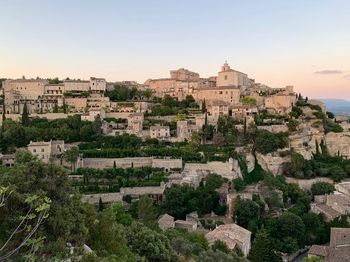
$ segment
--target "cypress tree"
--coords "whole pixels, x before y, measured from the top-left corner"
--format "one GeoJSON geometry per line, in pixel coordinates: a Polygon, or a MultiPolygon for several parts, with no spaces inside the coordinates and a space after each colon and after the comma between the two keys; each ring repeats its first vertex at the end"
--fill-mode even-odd
{"type": "Polygon", "coordinates": [[[26,126],[25,127],[29,126],[29,115],[27,106],[27,102],[25,102],[24,105],[22,113],[22,126],[26,126]]]}
{"type": "Polygon", "coordinates": [[[104,205],[102,201],[101,196],[99,199],[99,203],[98,210],[99,212],[103,211],[104,207],[104,205]]]}
{"type": "Polygon", "coordinates": [[[260,229],[257,233],[256,237],[254,241],[248,257],[248,259],[252,262],[273,262],[280,261],[280,260],[277,256],[272,249],[273,245],[268,233],[265,229],[260,229]]]}
{"type": "Polygon", "coordinates": [[[317,140],[315,140],[316,153],[314,154],[317,156],[321,155],[320,154],[319,144],[317,140]]]}
{"type": "Polygon", "coordinates": [[[204,98],[204,101],[202,103],[202,113],[206,113],[206,102],[204,98]]]}

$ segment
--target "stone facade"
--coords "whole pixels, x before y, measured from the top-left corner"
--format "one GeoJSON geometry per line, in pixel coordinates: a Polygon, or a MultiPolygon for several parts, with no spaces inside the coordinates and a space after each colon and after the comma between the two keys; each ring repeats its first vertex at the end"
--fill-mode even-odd
{"type": "Polygon", "coordinates": [[[154,125],[156,126],[150,126],[150,138],[163,139],[161,140],[170,138],[170,130],[169,126],[154,125]]]}
{"type": "Polygon", "coordinates": [[[63,154],[65,149],[65,146],[64,141],[56,140],[54,141],[52,140],[48,142],[33,142],[31,141],[27,148],[33,155],[38,157],[38,159],[42,160],[42,161],[47,163],[51,160],[63,154]]]}

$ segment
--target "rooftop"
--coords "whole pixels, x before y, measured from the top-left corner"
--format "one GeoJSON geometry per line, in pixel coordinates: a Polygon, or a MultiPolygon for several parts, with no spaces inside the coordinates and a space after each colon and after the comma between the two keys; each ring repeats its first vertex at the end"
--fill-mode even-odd
{"type": "Polygon", "coordinates": [[[236,224],[228,224],[224,225],[221,225],[212,231],[207,234],[206,235],[206,239],[207,237],[209,243],[211,244],[217,240],[221,240],[221,241],[225,242],[229,249],[231,249],[235,248],[236,244],[238,243],[242,244],[248,241],[250,241],[251,236],[251,232],[242,227],[241,227],[236,224]]]}

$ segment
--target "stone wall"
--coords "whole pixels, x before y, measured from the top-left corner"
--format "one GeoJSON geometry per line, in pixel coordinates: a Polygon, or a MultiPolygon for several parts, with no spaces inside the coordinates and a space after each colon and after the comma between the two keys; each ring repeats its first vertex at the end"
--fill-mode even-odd
{"type": "Polygon", "coordinates": [[[332,179],[325,177],[319,177],[311,179],[299,179],[288,177],[286,177],[286,181],[289,183],[293,183],[298,185],[301,188],[305,190],[310,190],[312,185],[313,184],[317,182],[326,182],[332,184],[334,183],[332,179]]]}
{"type": "Polygon", "coordinates": [[[287,125],[267,125],[265,126],[257,126],[258,129],[263,129],[273,133],[286,132],[288,131],[288,129],[287,125]]]}
{"type": "Polygon", "coordinates": [[[131,157],[129,158],[84,158],[78,162],[78,166],[81,167],[101,169],[108,168],[112,168],[115,162],[116,167],[120,168],[139,167],[147,167],[162,168],[167,169],[182,168],[182,159],[158,159],[150,157],[131,157]]]}
{"type": "Polygon", "coordinates": [[[152,167],[155,168],[163,168],[167,170],[174,169],[182,169],[183,165],[183,163],[182,159],[153,159],[152,163],[152,167]]]}

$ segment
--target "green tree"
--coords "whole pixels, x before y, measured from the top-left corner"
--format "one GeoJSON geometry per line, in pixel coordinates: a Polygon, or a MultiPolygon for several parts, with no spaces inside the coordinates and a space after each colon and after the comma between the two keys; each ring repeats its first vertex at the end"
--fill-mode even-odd
{"type": "Polygon", "coordinates": [[[25,102],[23,107],[22,116],[22,126],[26,127],[29,126],[29,114],[27,104],[27,102],[25,102]]]}
{"type": "Polygon", "coordinates": [[[335,191],[335,189],[334,185],[331,184],[326,182],[317,182],[313,184],[312,183],[311,190],[312,194],[315,195],[320,195],[329,194],[335,191]]]}
{"type": "Polygon", "coordinates": [[[248,258],[251,262],[274,262],[281,261],[278,256],[274,253],[273,247],[273,243],[268,233],[265,229],[260,229],[257,233],[252,245],[248,258]]]}
{"type": "Polygon", "coordinates": [[[230,251],[225,243],[219,240],[217,240],[213,243],[212,248],[214,251],[219,250],[225,253],[229,253],[230,251]]]}
{"type": "Polygon", "coordinates": [[[119,258],[120,261],[135,261],[135,256],[130,250],[127,244],[128,244],[125,237],[125,232],[122,226],[116,223],[115,222],[115,217],[111,209],[106,209],[100,213],[94,222],[91,228],[91,238],[89,242],[91,248],[97,252],[97,255],[105,256],[106,255],[114,255],[119,258]]]}
{"type": "Polygon", "coordinates": [[[151,228],[154,227],[155,227],[156,223],[157,216],[157,212],[153,203],[153,200],[147,196],[142,196],[138,202],[138,206],[137,204],[138,210],[138,217],[140,221],[141,222],[145,225],[151,228]]]}
{"type": "Polygon", "coordinates": [[[246,184],[243,179],[239,177],[239,178],[234,179],[233,181],[234,189],[239,192],[244,190],[246,188],[246,184]]]}
{"type": "Polygon", "coordinates": [[[258,221],[260,217],[260,209],[259,205],[255,202],[251,200],[247,199],[243,200],[239,200],[235,210],[235,218],[237,222],[237,224],[245,228],[249,228],[250,225],[252,225],[258,221]]]}
{"type": "Polygon", "coordinates": [[[146,259],[146,261],[153,261],[157,262],[166,261],[170,261],[175,258],[175,253],[171,247],[170,242],[165,235],[152,230],[146,227],[139,223],[133,223],[128,229],[127,235],[128,245],[132,251],[138,254],[146,259]]]}
{"type": "Polygon", "coordinates": [[[78,147],[75,146],[71,148],[70,149],[65,151],[64,154],[64,159],[71,164],[71,170],[73,171],[75,170],[75,166],[77,162],[79,155],[79,151],[78,147]]]}

